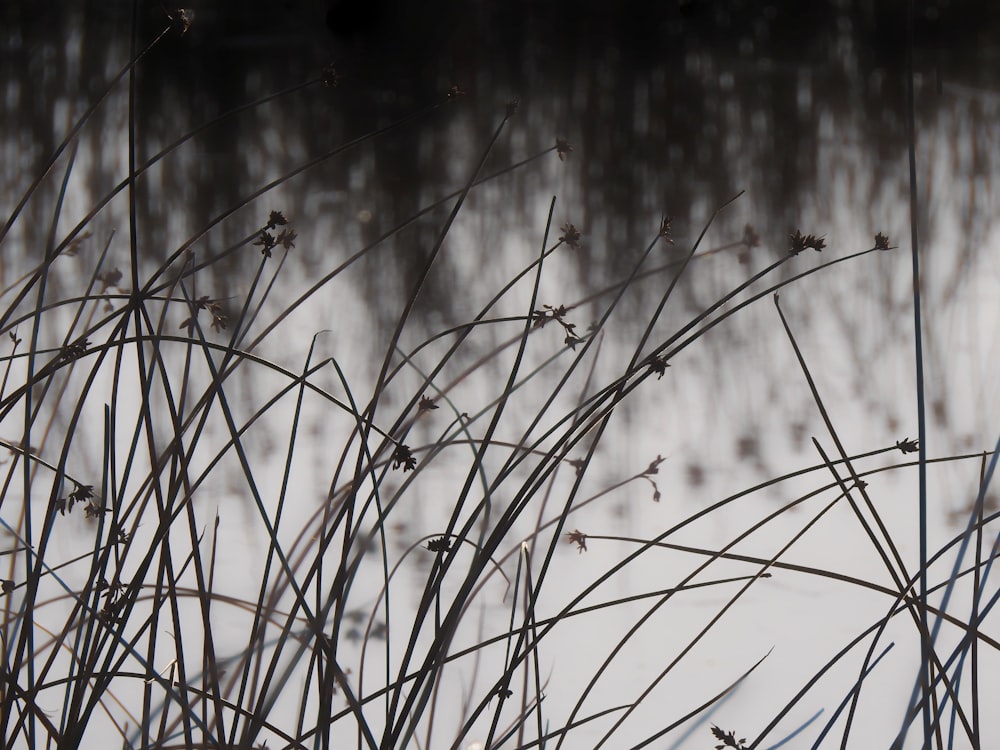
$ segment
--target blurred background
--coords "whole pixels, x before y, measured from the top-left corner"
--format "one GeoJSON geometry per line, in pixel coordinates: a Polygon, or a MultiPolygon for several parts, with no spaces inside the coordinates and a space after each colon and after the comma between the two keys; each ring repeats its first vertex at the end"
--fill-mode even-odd
{"type": "MultiPolygon", "coordinates": [[[[472,191],[421,293],[403,348],[468,319],[539,252],[550,198],[557,195],[554,224],[573,223],[583,234],[580,248],[553,256],[542,282],[540,303],[569,306],[579,331],[595,320],[669,215],[674,245],[662,243],[609,325],[598,374],[609,379],[619,373],[681,259],[718,207],[746,191],[715,220],[656,328],[656,344],[754,273],[788,253],[790,232],[824,235],[828,247],[780,267],[772,281],[872,246],[879,231],[898,249],[836,266],[785,288],[780,299],[848,451],[873,450],[916,435],[906,83],[907,4],[895,1],[759,2],[680,0],[617,2],[279,0],[189,3],[190,30],[166,35],[138,65],[135,98],[138,163],[168,152],[136,181],[142,258],[153,269],[192,239],[199,258],[212,258],[261,227],[272,209],[284,211],[300,236],[281,271],[277,307],[264,309],[261,327],[349,256],[376,241],[378,247],[337,279],[337,294],[318,293],[297,309],[289,335],[263,344],[266,355],[293,370],[301,368],[314,332],[334,328],[322,343],[360,383],[373,378],[402,307],[452,205],[447,201],[384,240],[378,238],[465,185],[511,99],[520,105],[483,169],[487,175],[530,159],[472,191]],[[255,199],[254,192],[316,158],[412,115],[404,124],[322,160],[255,199]],[[174,148],[179,138],[229,112],[233,113],[174,148]],[[320,81],[332,64],[337,86],[320,81]],[[557,155],[557,137],[572,149],[557,155]]],[[[1000,5],[939,0],[915,4],[913,58],[929,456],[948,456],[992,449],[1000,410],[995,383],[1000,311],[997,254],[1000,87],[1000,5]]],[[[818,461],[809,436],[830,443],[769,296],[712,331],[672,362],[667,377],[622,406],[620,432],[599,449],[595,486],[635,474],[661,454],[658,503],[648,491],[619,493],[570,524],[650,535],[739,489],[818,461]]],[[[76,122],[133,55],[166,27],[172,7],[152,2],[67,2],[7,2],[0,7],[0,212],[6,217],[76,122]]],[[[118,85],[78,136],[69,190],[54,234],[56,243],[128,174],[128,86],[118,85]]],[[[129,263],[127,202],[123,191],[86,225],[91,235],[58,261],[50,281],[66,295],[86,281],[106,241],[109,267],[129,263]]],[[[66,160],[62,159],[29,202],[2,246],[0,276],[6,289],[44,255],[66,160]]],[[[932,513],[938,544],[961,529],[976,492],[978,464],[934,468],[932,513]]],[[[198,289],[238,309],[260,256],[250,247],[201,272],[198,289]]],[[[877,480],[905,556],[914,559],[914,472],[889,472],[877,480]]],[[[869,564],[846,519],[807,554],[850,567],[869,564]]],[[[761,604],[760,613],[791,612],[823,621],[813,590],[791,586],[794,597],[761,604]]],[[[468,344],[466,363],[476,362],[520,329],[487,328],[468,344]]],[[[749,515],[713,513],[699,532],[727,539],[747,526],[749,515]]],[[[771,644],[815,634],[792,616],[775,630],[749,618],[771,644]]],[[[438,528],[433,510],[414,508],[407,540],[438,528]]],[[[528,286],[501,303],[497,314],[526,315],[528,286]]],[[[762,507],[772,511],[812,485],[770,492],[762,507]]],[[[262,385],[249,379],[240,384],[248,403],[260,402],[262,385]]],[[[720,628],[719,639],[742,653],[746,642],[720,628]]],[[[850,625],[836,625],[830,639],[858,632],[850,625]]],[[[554,352],[562,337],[543,330],[554,352]]],[[[310,428],[323,437],[323,416],[310,428]]]]}

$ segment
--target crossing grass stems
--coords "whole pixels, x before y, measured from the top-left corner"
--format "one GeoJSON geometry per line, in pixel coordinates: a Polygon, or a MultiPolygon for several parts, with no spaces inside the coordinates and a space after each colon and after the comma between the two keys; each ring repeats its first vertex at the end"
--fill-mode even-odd
{"type": "Polygon", "coordinates": [[[487,172],[490,152],[516,123],[518,101],[506,103],[463,185],[326,270],[295,299],[275,292],[302,237],[295,206],[270,206],[278,187],[354,148],[380,143],[435,111],[462,106],[468,95],[457,86],[400,120],[290,166],[151,263],[135,197],[149,168],[182,152],[200,133],[305,89],[335,97],[340,76],[332,64],[309,80],[247,104],[191,131],[143,163],[136,158],[135,73],[158,45],[177,43],[193,20],[175,12],[85,111],[12,210],[0,233],[1,244],[61,170],[47,246],[24,250],[35,265],[2,289],[0,331],[7,343],[0,400],[5,464],[0,509],[4,533],[0,627],[0,731],[5,747],[78,747],[113,742],[127,748],[485,747],[558,748],[584,741],[611,747],[697,645],[752,592],[781,575],[823,577],[884,596],[885,616],[833,654],[823,668],[754,726],[725,727],[725,706],[767,661],[767,654],[750,655],[734,677],[687,704],[665,705],[637,748],[696,733],[689,746],[753,748],[807,735],[816,746],[848,741],[866,680],[892,648],[881,636],[896,613],[908,618],[926,646],[925,687],[901,722],[898,747],[917,716],[926,711],[928,744],[979,746],[979,653],[999,646],[983,622],[998,597],[986,586],[997,547],[985,535],[997,516],[983,510],[996,452],[929,459],[909,437],[849,456],[777,294],[811,275],[893,249],[878,231],[870,248],[838,255],[821,235],[794,231],[770,264],[664,334],[664,315],[680,280],[696,275],[701,258],[761,244],[753,228],[719,248],[702,246],[722,204],[689,247],[663,261],[674,226],[665,215],[623,278],[585,299],[549,304],[539,298],[550,258],[577,251],[586,238],[574,224],[557,222],[553,197],[534,257],[473,315],[412,345],[413,311],[468,197],[484,185],[552,158],[573,159],[567,138],[521,161],[487,172]],[[598,448],[622,430],[618,408],[685,370],[670,365],[717,326],[771,299],[826,428],[813,464],[715,501],[648,538],[605,533],[576,521],[594,503],[632,484],[660,502],[662,455],[647,458],[596,493],[588,481],[600,463],[598,448]],[[398,309],[395,326],[368,383],[351,376],[363,351],[323,354],[325,331],[307,331],[308,352],[296,368],[275,357],[302,321],[294,315],[321,294],[335,293],[347,274],[414,221],[433,215],[440,228],[398,309]],[[966,527],[923,565],[959,549],[953,574],[919,590],[927,571],[906,562],[867,488],[870,474],[963,459],[981,461],[980,491],[966,527]],[[129,172],[65,234],[58,232],[81,131],[123,85],[129,88],[129,172]],[[601,698],[601,677],[649,620],[706,587],[730,592],[709,621],[630,694],[601,698]],[[891,578],[891,585],[783,561],[783,553],[834,506],[849,504],[891,578]],[[586,626],[588,615],[620,609],[623,624],[616,640],[593,645],[603,656],[566,711],[552,711],[547,696],[557,639],[586,626]],[[722,545],[678,542],[679,532],[743,499],[807,475],[817,489],[782,506],[722,545]],[[621,302],[648,278],[663,279],[661,296],[637,340],[615,343],[631,353],[601,382],[603,342],[621,302]],[[667,585],[594,604],[592,594],[635,562],[668,548],[698,563],[667,585]],[[236,589],[222,572],[222,551],[240,532],[205,496],[233,486],[257,532],[243,551],[254,577],[236,589]],[[557,555],[586,558],[604,547],[626,552],[554,609],[540,609],[557,555]],[[319,411],[338,431],[323,445],[323,498],[302,515],[298,476],[314,441],[308,418],[319,411]],[[407,538],[409,515],[436,471],[458,477],[436,532],[407,538]],[[799,531],[769,557],[737,552],[738,542],[797,508],[813,509],[799,531]],[[846,660],[861,664],[839,705],[798,720],[825,674],[846,660]],[[95,235],[95,219],[119,195],[129,200],[128,268],[110,262],[120,239],[95,235]],[[203,249],[234,214],[259,209],[259,225],[221,249],[203,249]],[[237,258],[249,277],[241,298],[197,292],[220,283],[216,270],[237,258]],[[927,597],[971,575],[974,599],[962,616],[927,597]],[[58,270],[75,253],[92,265],[81,289],[67,291],[58,270]],[[247,405],[238,385],[251,379],[274,383],[273,392],[247,405]],[[944,623],[965,633],[951,652],[938,652],[934,636],[944,623]],[[476,380],[484,400],[475,407],[452,397],[466,380],[476,380]],[[795,267],[806,250],[834,255],[818,266],[795,267]],[[466,353],[477,339],[494,342],[470,364],[466,353]],[[744,565],[743,575],[712,575],[723,563],[744,565]],[[897,463],[870,468],[877,455],[898,455],[897,463]],[[517,429],[529,395],[535,416],[517,429]],[[497,315],[514,301],[522,314],[497,315]]]}

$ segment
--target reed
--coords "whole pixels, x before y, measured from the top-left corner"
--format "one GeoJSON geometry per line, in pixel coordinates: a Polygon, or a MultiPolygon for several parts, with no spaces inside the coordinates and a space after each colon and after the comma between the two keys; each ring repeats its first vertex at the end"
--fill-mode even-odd
{"type": "MultiPolygon", "coordinates": [[[[0,233],[5,251],[26,207],[57,182],[47,244],[23,250],[32,267],[3,286],[0,331],[7,342],[0,399],[0,443],[11,455],[2,467],[0,730],[5,747],[365,748],[764,747],[790,740],[819,747],[856,740],[856,715],[880,703],[881,677],[899,637],[921,647],[897,658],[921,675],[909,704],[882,734],[855,741],[902,747],[919,716],[922,746],[982,746],[986,737],[980,687],[998,644],[987,617],[998,596],[990,585],[997,514],[985,507],[997,450],[938,457],[926,456],[922,431],[852,454],[779,294],[840,264],[860,265],[895,248],[879,230],[869,248],[843,253],[820,235],[795,231],[771,251],[773,260],[689,317],[667,313],[679,287],[710,257],[761,245],[753,229],[710,248],[705,240],[733,199],[715,210],[688,247],[674,247],[674,222],[664,215],[621,278],[578,300],[549,301],[550,267],[588,241],[552,201],[536,235],[536,258],[508,278],[467,319],[427,333],[417,308],[472,194],[506,175],[574,156],[569,140],[499,168],[489,158],[517,120],[518,100],[507,102],[466,177],[451,192],[315,275],[295,296],[283,284],[302,245],[316,242],[296,206],[276,205],[282,187],[343,153],[384,142],[432,112],[461,105],[466,93],[455,87],[391,124],[291,165],[158,255],[135,207],[149,169],[182,155],[198,135],[302,90],[337,86],[336,67],[198,126],[143,162],[136,147],[135,76],[146,55],[193,20],[175,12],[85,111],[14,206],[0,233]],[[645,418],[640,405],[673,379],[696,377],[680,363],[719,326],[771,301],[799,368],[788,381],[806,385],[825,429],[812,462],[693,509],[677,504],[669,523],[641,537],[598,527],[589,511],[626,490],[665,505],[664,455],[637,456],[631,469],[617,465],[606,451],[645,418]],[[802,683],[762,686],[770,654],[743,652],[721,682],[698,678],[699,654],[734,622],[752,619],[759,593],[783,579],[827,582],[879,601],[883,614],[838,643],[810,642],[825,661],[802,683]],[[965,528],[915,562],[870,484],[875,478],[958,461],[979,461],[978,492],[965,528]],[[385,334],[367,332],[363,309],[331,331],[314,324],[317,300],[350,296],[350,272],[377,256],[406,226],[430,217],[436,239],[421,251],[385,334]],[[67,232],[60,230],[81,134],[110,94],[129,90],[128,173],[67,232]],[[786,559],[835,510],[850,514],[878,565],[865,575],[786,559]],[[796,493],[722,542],[703,530],[741,505],[789,486],[796,493]],[[108,261],[125,240],[96,234],[95,219],[116,199],[128,203],[127,266],[108,261]],[[653,279],[661,296],[631,339],[616,322],[625,301],[653,279]],[[734,709],[747,693],[767,690],[766,710],[749,720],[734,709]],[[226,243],[227,220],[256,211],[257,227],[226,243]],[[246,276],[240,294],[214,293],[235,266],[246,276]],[[768,533],[768,553],[749,553],[745,541],[768,533]],[[662,652],[648,653],[648,638],[667,623],[662,652]],[[707,593],[712,603],[692,620],[689,601],[707,593]],[[68,257],[90,273],[66,282],[68,257]],[[658,577],[630,574],[651,562],[658,577]],[[357,341],[378,340],[377,358],[357,341]],[[291,341],[310,342],[301,357],[291,341]],[[815,251],[825,263],[803,263],[815,251]],[[626,679],[611,677],[626,662],[626,679]]],[[[807,604],[786,593],[789,616],[807,604]]]]}

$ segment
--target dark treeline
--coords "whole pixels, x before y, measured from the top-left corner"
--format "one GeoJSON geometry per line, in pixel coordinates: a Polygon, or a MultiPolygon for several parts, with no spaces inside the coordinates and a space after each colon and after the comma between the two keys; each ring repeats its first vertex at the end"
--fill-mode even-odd
{"type": "MultiPolygon", "coordinates": [[[[146,194],[140,207],[152,221],[172,210],[162,196],[183,196],[193,225],[199,225],[242,199],[258,181],[264,131],[271,127],[287,147],[282,167],[293,166],[296,143],[306,157],[371,131],[442,98],[452,84],[469,93],[461,105],[472,152],[485,141],[512,96],[521,97],[523,133],[516,145],[502,140],[490,161],[494,169],[551,146],[559,135],[573,144],[571,179],[579,191],[573,217],[593,239],[585,248],[613,261],[620,257],[601,248],[644,245],[663,211],[700,222],[706,203],[718,205],[741,188],[754,195],[755,223],[765,236],[778,236],[798,221],[803,196],[816,195],[820,113],[850,112],[859,129],[856,146],[880,158],[899,153],[905,144],[906,3],[853,0],[817,3],[677,0],[662,2],[406,2],[402,0],[253,0],[239,3],[190,2],[194,22],[182,40],[173,35],[142,61],[137,84],[139,150],[147,157],[193,128],[256,98],[319,77],[322,67],[333,62],[341,79],[335,92],[308,91],[213,128],[185,147],[195,158],[164,170],[163,193],[146,194]]],[[[31,144],[20,153],[22,169],[3,187],[16,196],[62,140],[71,118],[54,121],[54,103],[64,99],[76,115],[105,88],[109,75],[128,60],[132,28],[132,2],[6,3],[0,11],[0,69],[9,85],[2,137],[9,143],[31,144]]],[[[943,1],[920,3],[914,24],[915,64],[921,86],[918,119],[952,105],[939,94],[949,85],[977,88],[992,85],[1000,12],[989,5],[943,1]]],[[[458,185],[445,168],[452,144],[441,140],[443,118],[435,114],[378,142],[365,190],[379,193],[379,224],[365,230],[375,234],[414,214],[431,195],[442,196],[458,185]]],[[[167,23],[161,2],[135,3],[139,43],[152,39],[167,23]]],[[[514,181],[504,191],[513,210],[538,197],[514,181]]],[[[325,185],[335,190],[350,190],[347,167],[327,174],[325,185]]],[[[429,244],[434,224],[414,229],[413,245],[429,244]]],[[[98,122],[107,133],[121,124],[98,122]]]]}

